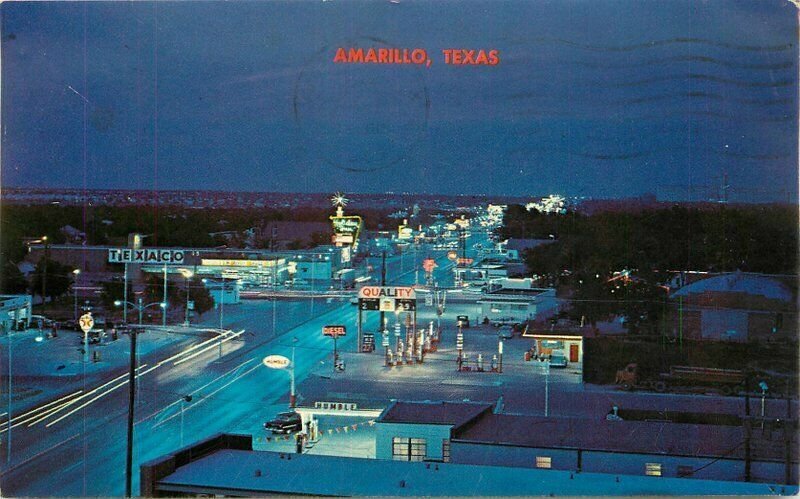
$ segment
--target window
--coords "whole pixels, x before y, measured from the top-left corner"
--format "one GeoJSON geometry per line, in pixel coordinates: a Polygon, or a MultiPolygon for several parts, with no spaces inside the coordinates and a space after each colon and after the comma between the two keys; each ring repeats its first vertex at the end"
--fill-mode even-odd
{"type": "Polygon", "coordinates": [[[551,457],[547,456],[537,456],[536,459],[536,466],[537,468],[541,468],[550,469],[552,466],[552,461],[551,457]]]}
{"type": "Polygon", "coordinates": [[[662,476],[662,468],[660,463],[646,463],[645,470],[645,474],[648,476],[662,476]]]}
{"type": "Polygon", "coordinates": [[[442,458],[444,462],[450,462],[450,440],[448,439],[443,439],[442,444],[442,458]]]}
{"type": "Polygon", "coordinates": [[[679,465],[677,469],[677,475],[679,478],[682,477],[686,477],[690,476],[694,473],[694,469],[692,466],[688,465],[679,465]]]}
{"type": "Polygon", "coordinates": [[[426,456],[426,439],[412,438],[394,437],[392,443],[392,460],[409,461],[423,461],[426,456]]]}

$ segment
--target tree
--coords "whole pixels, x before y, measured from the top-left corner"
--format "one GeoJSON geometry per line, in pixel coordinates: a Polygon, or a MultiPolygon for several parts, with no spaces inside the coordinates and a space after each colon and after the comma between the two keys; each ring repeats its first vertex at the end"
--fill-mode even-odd
{"type": "Polygon", "coordinates": [[[190,299],[194,301],[194,310],[197,315],[201,315],[214,307],[215,303],[213,298],[203,283],[201,278],[195,276],[190,282],[190,299]]]}
{"type": "Polygon", "coordinates": [[[42,282],[46,272],[46,293],[49,298],[56,298],[66,293],[73,282],[74,276],[72,273],[73,268],[51,259],[47,260],[47,266],[43,257],[36,266],[31,285],[33,294],[41,294],[42,290],[42,282]]]}
{"type": "MultiPolygon", "coordinates": [[[[118,300],[121,301],[125,299],[124,288],[124,280],[118,279],[103,282],[102,285],[101,300],[104,306],[108,309],[112,309],[115,307],[114,302],[118,300]]],[[[134,298],[133,285],[130,280],[128,283],[128,288],[127,301],[134,303],[134,298]]],[[[124,304],[121,306],[129,306],[124,304]]]]}
{"type": "Polygon", "coordinates": [[[23,294],[27,293],[28,287],[28,282],[23,274],[13,262],[7,261],[3,266],[2,271],[0,274],[0,293],[5,294],[23,294]]]}

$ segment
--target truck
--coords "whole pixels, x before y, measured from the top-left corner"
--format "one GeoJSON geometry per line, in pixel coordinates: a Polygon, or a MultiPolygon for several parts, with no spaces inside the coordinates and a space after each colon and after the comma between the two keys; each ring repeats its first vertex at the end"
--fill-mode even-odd
{"type": "Polygon", "coordinates": [[[740,370],[685,366],[671,366],[668,372],[660,373],[656,376],[646,377],[642,375],[637,363],[630,363],[623,369],[616,372],[615,384],[620,385],[625,390],[644,389],[664,392],[674,387],[699,388],[706,388],[715,389],[726,395],[734,394],[744,389],[745,385],[745,374],[740,370]]]}

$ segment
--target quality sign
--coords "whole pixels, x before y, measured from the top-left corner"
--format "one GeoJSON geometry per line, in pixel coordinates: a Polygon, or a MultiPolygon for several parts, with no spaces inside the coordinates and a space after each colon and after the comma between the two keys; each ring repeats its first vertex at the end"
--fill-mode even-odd
{"type": "Polygon", "coordinates": [[[365,286],[361,288],[360,287],[358,297],[360,298],[375,299],[384,298],[407,299],[416,299],[415,291],[414,288],[408,287],[392,287],[370,286],[365,286]]]}
{"type": "Polygon", "coordinates": [[[155,264],[184,264],[185,254],[184,250],[161,249],[108,249],[108,263],[115,263],[155,264]]]}

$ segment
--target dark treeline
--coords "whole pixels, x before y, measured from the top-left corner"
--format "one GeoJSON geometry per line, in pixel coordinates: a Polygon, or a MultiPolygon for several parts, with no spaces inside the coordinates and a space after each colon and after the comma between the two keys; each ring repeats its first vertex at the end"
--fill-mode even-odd
{"type": "Polygon", "coordinates": [[[670,208],[645,210],[637,212],[606,212],[588,216],[572,212],[564,215],[541,214],[535,211],[528,212],[521,206],[510,206],[506,214],[505,225],[499,232],[502,237],[554,239],[554,243],[538,247],[526,253],[526,262],[530,271],[537,274],[557,277],[567,270],[572,274],[604,274],[625,269],[637,269],[641,275],[667,270],[734,271],[795,274],[797,270],[798,234],[798,214],[796,208],[775,205],[691,207],[677,205],[670,208]]]}
{"type": "MultiPolygon", "coordinates": [[[[176,247],[215,247],[229,245],[241,247],[241,241],[230,242],[222,236],[211,234],[227,231],[242,232],[251,228],[259,229],[272,221],[308,221],[329,223],[334,210],[328,207],[304,207],[288,209],[262,208],[213,208],[193,209],[180,206],[140,207],[35,205],[17,205],[5,204],[0,209],[0,264],[22,261],[25,255],[24,238],[38,238],[45,235],[52,244],[63,244],[66,240],[60,229],[68,225],[86,233],[87,245],[125,245],[128,234],[137,233],[148,235],[145,244],[149,246],[176,247]]],[[[347,209],[347,214],[358,214],[363,217],[365,228],[372,230],[378,229],[395,230],[401,221],[387,217],[392,211],[388,209],[366,210],[361,209],[356,212],[347,209]]],[[[256,247],[267,247],[269,242],[256,240],[256,247]]],[[[322,234],[319,242],[327,243],[330,234],[322,234]]]]}

